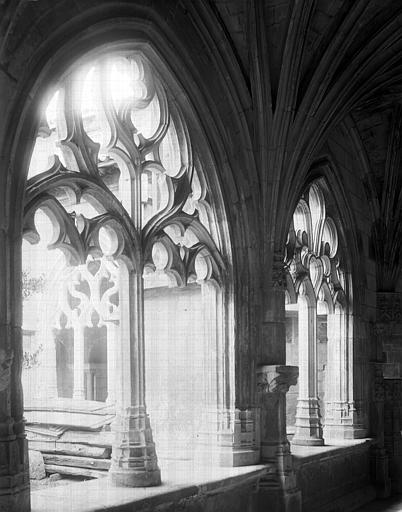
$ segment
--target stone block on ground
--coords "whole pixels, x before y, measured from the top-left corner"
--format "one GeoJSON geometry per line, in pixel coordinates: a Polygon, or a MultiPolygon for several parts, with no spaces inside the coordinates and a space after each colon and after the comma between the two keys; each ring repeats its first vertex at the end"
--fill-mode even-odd
{"type": "Polygon", "coordinates": [[[29,450],[29,467],[30,479],[38,480],[45,479],[46,475],[44,460],[41,452],[32,450],[29,450]]]}

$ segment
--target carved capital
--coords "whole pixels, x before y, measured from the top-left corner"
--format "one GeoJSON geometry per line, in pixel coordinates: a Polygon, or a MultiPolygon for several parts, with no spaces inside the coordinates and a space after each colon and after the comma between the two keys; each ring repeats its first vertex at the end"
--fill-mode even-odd
{"type": "Polygon", "coordinates": [[[297,366],[274,365],[265,365],[258,368],[257,373],[257,389],[259,393],[287,393],[291,385],[296,385],[299,373],[299,370],[297,366]]]}
{"type": "Polygon", "coordinates": [[[285,267],[284,258],[282,253],[274,253],[273,265],[272,270],[272,288],[279,290],[286,290],[286,272],[285,267]]]}

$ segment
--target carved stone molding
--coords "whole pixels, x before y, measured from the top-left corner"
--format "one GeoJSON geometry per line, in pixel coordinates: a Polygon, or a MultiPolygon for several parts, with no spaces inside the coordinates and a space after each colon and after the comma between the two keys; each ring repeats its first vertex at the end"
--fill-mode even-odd
{"type": "MultiPolygon", "coordinates": [[[[219,416],[218,441],[218,464],[222,466],[240,466],[256,464],[259,462],[260,454],[257,427],[257,423],[259,423],[259,411],[253,408],[243,409],[236,409],[220,411],[219,416]]],[[[216,426],[211,429],[213,437],[216,438],[216,426]]],[[[204,454],[208,452],[204,445],[203,450],[204,454]]],[[[209,447],[214,446],[209,442],[209,447]]],[[[208,463],[210,464],[211,458],[209,458],[208,463]]]]}
{"type": "Polygon", "coordinates": [[[383,374],[383,363],[375,362],[371,364],[372,368],[373,376],[373,388],[372,386],[373,400],[375,402],[380,402],[384,401],[385,395],[384,381],[383,374]]]}
{"type": "Polygon", "coordinates": [[[389,334],[389,324],[379,323],[378,323],[373,326],[372,331],[375,339],[377,343],[384,335],[389,334]]]}
{"type": "Polygon", "coordinates": [[[0,392],[4,391],[8,388],[10,384],[11,372],[11,367],[14,355],[12,350],[5,351],[2,347],[0,350],[0,392]]]}
{"type": "Polygon", "coordinates": [[[275,252],[274,254],[272,272],[272,285],[273,289],[286,291],[286,272],[285,265],[282,253],[275,252]]]}
{"type": "Polygon", "coordinates": [[[299,373],[299,370],[297,366],[274,365],[265,365],[258,368],[257,373],[257,389],[259,393],[287,393],[291,385],[296,385],[299,373]]]}
{"type": "Polygon", "coordinates": [[[401,298],[400,294],[396,293],[388,292],[377,292],[377,322],[382,323],[396,322],[400,322],[402,318],[401,298]]]}

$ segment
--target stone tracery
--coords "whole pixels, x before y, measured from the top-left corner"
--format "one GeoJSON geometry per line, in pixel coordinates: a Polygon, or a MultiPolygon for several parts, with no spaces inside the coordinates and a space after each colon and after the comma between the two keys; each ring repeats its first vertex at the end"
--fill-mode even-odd
{"type": "Polygon", "coordinates": [[[317,184],[313,183],[310,187],[306,199],[302,198],[297,205],[293,218],[293,225],[290,230],[286,250],[286,260],[296,291],[304,279],[309,279],[317,300],[329,301],[333,307],[338,295],[344,293],[344,283],[343,272],[339,264],[338,236],[335,224],[332,218],[326,215],[325,201],[323,193],[317,184]]]}
{"type": "Polygon", "coordinates": [[[288,421],[295,424],[293,443],[315,445],[323,444],[323,420],[325,438],[344,438],[353,436],[354,410],[350,387],[352,378],[348,361],[351,357],[350,334],[347,320],[350,309],[345,280],[345,274],[336,225],[332,217],[327,214],[325,198],[320,179],[311,184],[296,206],[286,246],[285,262],[288,272],[286,301],[287,317],[287,337],[289,342],[297,344],[296,350],[288,344],[288,356],[293,364],[298,364],[300,369],[299,387],[297,401],[288,405],[288,421]]]}
{"type": "MultiPolygon", "coordinates": [[[[170,276],[170,286],[201,285],[204,309],[210,300],[219,302],[227,270],[208,187],[199,156],[193,146],[184,121],[167,89],[143,53],[133,50],[98,57],[74,69],[61,80],[41,120],[30,166],[26,193],[24,238],[33,244],[46,239],[48,249],[59,250],[65,255],[65,270],[58,275],[56,304],[53,321],[74,332],[74,375],[73,398],[82,400],[89,396],[84,377],[85,329],[94,325],[107,327],[108,400],[116,404],[116,439],[112,459],[112,476],[117,482],[129,485],[156,485],[160,478],[148,416],[145,406],[144,287],[143,273],[156,275],[154,281],[145,279],[145,289],[158,285],[158,275],[170,276]],[[42,216],[46,229],[42,229],[38,216],[42,216]]],[[[227,392],[225,383],[207,390],[209,407],[227,408],[228,402],[217,395],[227,392]]],[[[227,350],[224,337],[206,333],[209,354],[227,350]]],[[[54,339],[47,326],[46,360],[50,366],[56,362],[54,339]]],[[[53,391],[57,393],[54,375],[48,379],[53,391]]],[[[226,367],[223,380],[231,378],[226,367]]]]}

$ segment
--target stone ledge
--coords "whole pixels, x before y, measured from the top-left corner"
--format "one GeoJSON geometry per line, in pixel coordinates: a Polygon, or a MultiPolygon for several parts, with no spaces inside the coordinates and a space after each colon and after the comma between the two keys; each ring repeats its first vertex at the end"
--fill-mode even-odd
{"type": "Polygon", "coordinates": [[[111,510],[115,512],[127,512],[132,511],[134,505],[136,511],[149,510],[161,505],[167,505],[185,499],[191,499],[207,495],[229,492],[232,488],[253,485],[267,472],[267,466],[262,465],[233,468],[197,468],[193,465],[177,462],[176,464],[170,463],[167,469],[162,467],[164,477],[161,486],[144,488],[130,488],[114,487],[108,478],[72,484],[51,489],[34,491],[31,494],[32,512],[72,512],[97,512],[111,510]]]}
{"type": "Polygon", "coordinates": [[[335,455],[341,454],[350,450],[356,451],[355,450],[360,447],[366,449],[373,444],[374,441],[370,438],[363,439],[359,439],[339,441],[339,443],[329,445],[317,446],[313,446],[291,445],[291,454],[293,455],[295,468],[299,467],[307,462],[327,457],[332,457],[335,455]]]}

